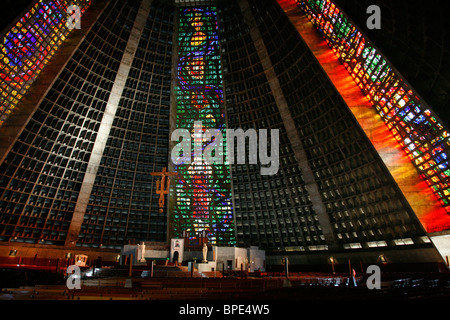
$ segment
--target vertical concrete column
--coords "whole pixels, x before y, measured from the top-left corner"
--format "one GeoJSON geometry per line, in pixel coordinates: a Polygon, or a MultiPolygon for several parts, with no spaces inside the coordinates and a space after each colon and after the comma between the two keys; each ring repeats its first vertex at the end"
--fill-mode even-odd
{"type": "Polygon", "coordinates": [[[143,0],[138,12],[119,67],[105,110],[97,135],[78,198],[72,218],[65,244],[67,246],[75,246],[76,244],[90,196],[97,173],[103,154],[123,90],[139,43],[140,38],[150,11],[150,7],[152,0],[143,0]]]}
{"type": "Polygon", "coordinates": [[[329,248],[335,245],[332,227],[327,212],[317,185],[315,181],[313,172],[310,166],[298,132],[291,114],[286,100],[266,47],[260,33],[259,29],[253,16],[247,0],[241,0],[238,2],[244,17],[244,18],[250,30],[250,33],[270,87],[289,139],[296,159],[301,170],[305,185],[312,202],[314,211],[317,215],[326,242],[329,248]]]}
{"type": "MultiPolygon", "coordinates": [[[[169,123],[169,137],[168,172],[175,172],[176,168],[171,159],[171,151],[176,144],[171,138],[173,131],[177,129],[177,122],[176,118],[177,114],[177,94],[178,60],[178,22],[178,7],[175,5],[175,12],[173,20],[174,26],[174,31],[172,37],[172,44],[173,42],[172,50],[171,81],[170,100],[169,123]]],[[[174,236],[173,231],[173,219],[170,213],[173,212],[175,207],[177,198],[175,186],[177,179],[173,179],[169,191],[167,209],[166,213],[167,217],[166,240],[168,244],[174,236]]]]}

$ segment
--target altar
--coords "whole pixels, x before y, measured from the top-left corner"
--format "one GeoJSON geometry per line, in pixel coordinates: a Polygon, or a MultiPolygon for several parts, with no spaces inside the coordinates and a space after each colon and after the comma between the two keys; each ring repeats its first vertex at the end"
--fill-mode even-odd
{"type": "Polygon", "coordinates": [[[162,261],[166,264],[187,266],[191,262],[199,272],[222,271],[238,271],[240,270],[252,272],[257,271],[265,271],[265,251],[253,246],[247,248],[218,246],[214,245],[209,246],[205,243],[202,247],[185,247],[184,239],[171,239],[170,245],[150,243],[142,243],[134,245],[126,245],[121,249],[122,265],[126,259],[133,259],[133,265],[138,266],[148,265],[151,261],[158,262],[162,261]]]}

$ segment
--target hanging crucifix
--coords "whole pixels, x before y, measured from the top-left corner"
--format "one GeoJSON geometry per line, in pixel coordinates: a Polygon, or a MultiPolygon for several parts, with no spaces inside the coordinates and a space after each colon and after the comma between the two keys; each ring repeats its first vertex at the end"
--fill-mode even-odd
{"type": "Polygon", "coordinates": [[[169,176],[175,176],[178,174],[175,172],[167,172],[167,168],[163,168],[162,172],[152,172],[151,175],[154,176],[161,176],[161,180],[157,180],[156,193],[160,195],[159,200],[159,212],[163,214],[163,209],[165,201],[164,195],[169,194],[170,186],[170,180],[169,176]]]}

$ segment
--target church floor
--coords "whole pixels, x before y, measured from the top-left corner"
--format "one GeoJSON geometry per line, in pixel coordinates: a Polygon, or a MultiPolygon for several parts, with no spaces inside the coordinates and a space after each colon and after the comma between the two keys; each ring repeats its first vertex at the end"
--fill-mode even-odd
{"type": "Polygon", "coordinates": [[[171,300],[197,300],[243,301],[320,300],[373,300],[450,299],[450,274],[395,274],[381,283],[381,289],[369,290],[365,284],[366,280],[361,277],[357,277],[357,287],[347,286],[347,275],[318,274],[308,273],[289,276],[289,287],[284,277],[250,278],[195,278],[183,277],[156,278],[126,277],[96,278],[81,280],[81,290],[69,290],[64,283],[44,285],[25,286],[13,288],[3,288],[0,294],[0,300],[171,300]],[[127,287],[127,279],[132,279],[132,287],[127,287]]]}

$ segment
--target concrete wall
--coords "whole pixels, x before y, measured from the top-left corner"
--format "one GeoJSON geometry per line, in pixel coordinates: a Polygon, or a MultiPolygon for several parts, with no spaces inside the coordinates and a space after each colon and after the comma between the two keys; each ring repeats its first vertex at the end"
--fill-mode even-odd
{"type": "Polygon", "coordinates": [[[248,249],[248,254],[250,266],[250,271],[255,271],[259,270],[261,271],[265,271],[266,258],[264,250],[260,250],[258,247],[252,246],[248,249]]]}
{"type": "Polygon", "coordinates": [[[216,266],[218,271],[227,270],[239,270],[248,268],[252,271],[260,269],[264,271],[265,255],[264,251],[258,250],[255,246],[250,249],[245,248],[227,247],[219,247],[215,246],[213,250],[215,250],[216,262],[216,266]],[[253,264],[251,262],[253,258],[253,264]]]}
{"type": "Polygon", "coordinates": [[[430,238],[437,249],[445,261],[447,265],[447,267],[449,267],[450,259],[450,234],[441,234],[443,235],[430,236],[430,238]]]}

